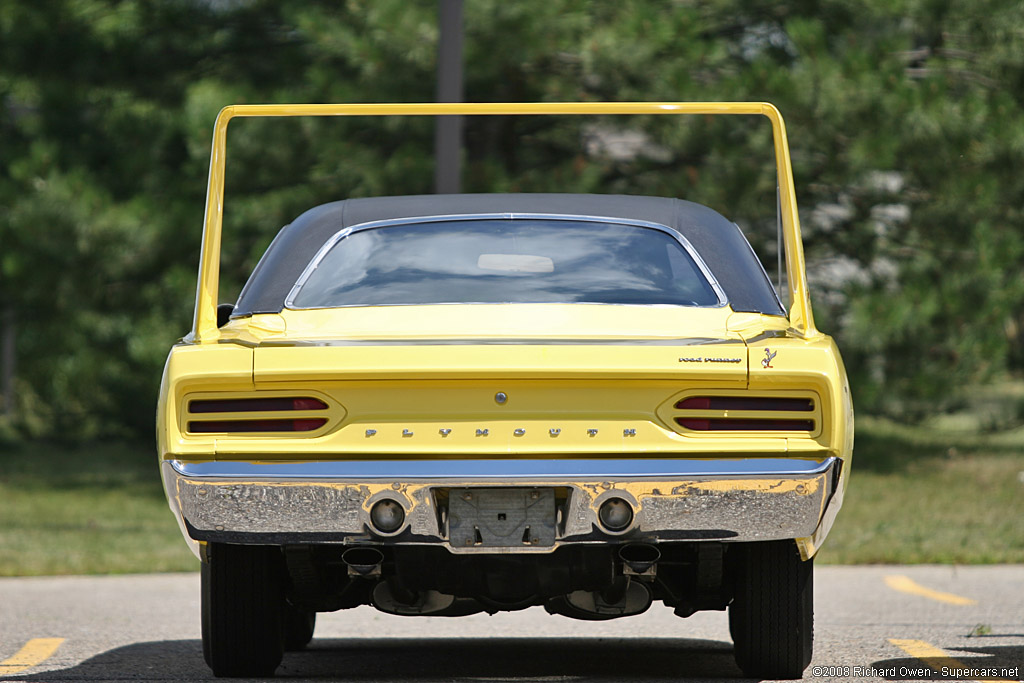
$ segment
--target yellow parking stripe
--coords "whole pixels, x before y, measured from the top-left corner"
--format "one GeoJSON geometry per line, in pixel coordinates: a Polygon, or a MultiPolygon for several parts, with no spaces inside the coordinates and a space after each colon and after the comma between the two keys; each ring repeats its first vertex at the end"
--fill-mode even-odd
{"type": "Polygon", "coordinates": [[[890,575],[885,577],[885,582],[888,587],[894,590],[927,598],[949,604],[960,605],[975,605],[978,601],[949,593],[934,590],[921,586],[905,575],[890,575]]]}
{"type": "Polygon", "coordinates": [[[60,644],[64,642],[65,638],[36,638],[28,641],[16,654],[0,663],[0,675],[20,673],[43,662],[55,653],[60,644]]]}
{"type": "MultiPolygon", "coordinates": [[[[942,649],[936,647],[925,641],[908,639],[889,639],[889,642],[898,647],[911,656],[927,664],[936,674],[943,674],[944,668],[952,672],[960,671],[970,677],[974,674],[991,667],[970,666],[952,657],[942,649]]],[[[1010,679],[996,678],[982,675],[975,677],[979,680],[1016,683],[1010,679]]],[[[964,679],[963,674],[952,678],[964,679]]]]}

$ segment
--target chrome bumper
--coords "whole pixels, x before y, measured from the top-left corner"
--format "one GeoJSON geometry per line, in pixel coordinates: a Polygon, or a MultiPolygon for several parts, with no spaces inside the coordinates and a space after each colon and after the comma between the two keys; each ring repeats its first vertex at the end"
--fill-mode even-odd
{"type": "Polygon", "coordinates": [[[445,498],[448,489],[479,486],[556,487],[562,495],[553,547],[451,548],[453,552],[549,552],[564,544],[610,542],[618,537],[651,541],[693,540],[768,541],[811,537],[818,525],[833,493],[841,465],[840,459],[808,460],[753,458],[730,460],[501,460],[284,462],[276,463],[163,461],[162,470],[168,500],[188,539],[198,541],[277,544],[378,542],[396,544],[447,545],[445,498]],[[371,531],[370,508],[382,498],[396,500],[407,512],[403,526],[389,536],[371,531]],[[620,533],[601,529],[596,512],[601,504],[610,497],[623,498],[634,507],[634,522],[620,533]]]}
{"type": "Polygon", "coordinates": [[[322,461],[268,463],[162,461],[162,473],[169,503],[190,540],[274,544],[336,542],[345,543],[370,542],[448,545],[445,510],[448,489],[479,487],[557,488],[561,497],[554,544],[546,547],[450,548],[454,552],[548,552],[564,544],[606,542],[622,539],[655,541],[688,540],[760,541],[811,537],[829,505],[842,462],[832,457],[822,460],[763,458],[701,460],[697,459],[322,461]],[[369,510],[381,498],[391,498],[402,505],[406,513],[404,525],[393,534],[378,534],[371,531],[369,510]],[[610,497],[621,497],[634,507],[633,525],[619,533],[603,530],[598,521],[598,507],[610,497]]]}

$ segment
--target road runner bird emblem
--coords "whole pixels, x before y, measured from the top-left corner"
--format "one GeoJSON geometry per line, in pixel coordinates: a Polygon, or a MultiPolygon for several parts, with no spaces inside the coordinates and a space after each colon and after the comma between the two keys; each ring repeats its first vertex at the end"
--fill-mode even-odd
{"type": "Polygon", "coordinates": [[[770,364],[777,354],[777,351],[773,352],[767,346],[765,349],[765,358],[762,359],[761,363],[763,368],[769,369],[774,367],[770,364]]]}

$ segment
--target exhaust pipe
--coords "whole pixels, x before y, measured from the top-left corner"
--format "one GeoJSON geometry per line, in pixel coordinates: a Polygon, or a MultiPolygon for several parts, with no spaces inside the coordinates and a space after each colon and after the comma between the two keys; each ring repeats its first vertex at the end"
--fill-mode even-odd
{"type": "Polygon", "coordinates": [[[372,547],[353,547],[343,551],[342,560],[348,567],[350,576],[367,577],[381,575],[381,564],[384,558],[380,550],[372,547]]]}
{"type": "Polygon", "coordinates": [[[606,605],[616,605],[623,602],[627,595],[631,582],[629,576],[620,576],[609,587],[600,593],[600,598],[606,605]]]}
{"type": "Polygon", "coordinates": [[[653,574],[654,565],[661,557],[660,551],[655,545],[640,543],[631,543],[620,546],[617,554],[624,564],[626,571],[623,573],[635,575],[644,575],[653,574]]]}

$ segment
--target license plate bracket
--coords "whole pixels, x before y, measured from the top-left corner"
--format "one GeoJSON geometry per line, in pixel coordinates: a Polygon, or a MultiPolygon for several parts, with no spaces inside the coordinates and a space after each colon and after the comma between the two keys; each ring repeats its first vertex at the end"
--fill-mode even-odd
{"type": "Polygon", "coordinates": [[[449,490],[448,520],[449,542],[455,548],[480,547],[549,547],[554,545],[556,520],[555,493],[553,488],[520,487],[510,488],[473,487],[449,490]]]}

